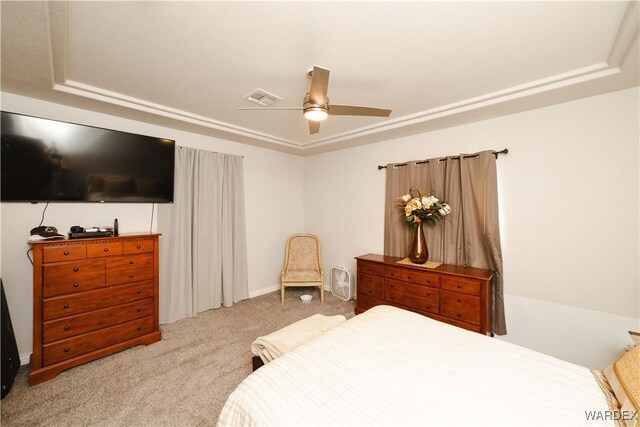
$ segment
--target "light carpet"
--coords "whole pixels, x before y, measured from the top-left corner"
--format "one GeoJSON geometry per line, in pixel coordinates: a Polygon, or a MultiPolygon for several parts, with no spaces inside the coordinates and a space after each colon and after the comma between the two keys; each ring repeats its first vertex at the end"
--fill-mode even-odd
{"type": "Polygon", "coordinates": [[[27,383],[28,368],[22,367],[10,394],[1,403],[1,421],[3,426],[202,426],[215,425],[220,411],[229,394],[252,371],[250,345],[253,340],[316,313],[331,315],[342,314],[349,318],[353,316],[354,302],[345,302],[326,292],[325,303],[321,306],[317,291],[304,288],[289,288],[286,292],[285,305],[280,304],[280,291],[237,303],[232,307],[206,311],[193,318],[162,326],[163,340],[150,346],[139,346],[63,372],[53,380],[31,387],[27,383]],[[314,298],[310,304],[302,304],[298,298],[303,293],[313,294],[314,298]]]}

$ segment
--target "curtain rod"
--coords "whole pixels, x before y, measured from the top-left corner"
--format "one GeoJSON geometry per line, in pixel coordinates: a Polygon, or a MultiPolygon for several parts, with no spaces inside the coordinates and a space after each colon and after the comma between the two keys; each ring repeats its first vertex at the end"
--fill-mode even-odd
{"type": "MultiPolygon", "coordinates": [[[[505,149],[498,151],[494,151],[493,153],[497,159],[499,154],[508,154],[509,151],[506,147],[505,149]]],[[[472,155],[464,156],[464,158],[474,158],[479,157],[479,154],[476,154],[472,155]]],[[[409,163],[408,162],[402,163],[395,164],[393,165],[397,167],[400,166],[405,166],[409,163]]],[[[386,169],[388,167],[383,165],[379,165],[377,166],[378,170],[386,169]]],[[[425,161],[419,161],[415,163],[417,164],[425,164],[429,162],[429,160],[423,160],[425,161]]],[[[453,160],[460,159],[460,156],[454,156],[452,157],[448,157],[453,160]]],[[[440,161],[446,161],[447,159],[448,158],[444,158],[439,160],[440,161]]]]}

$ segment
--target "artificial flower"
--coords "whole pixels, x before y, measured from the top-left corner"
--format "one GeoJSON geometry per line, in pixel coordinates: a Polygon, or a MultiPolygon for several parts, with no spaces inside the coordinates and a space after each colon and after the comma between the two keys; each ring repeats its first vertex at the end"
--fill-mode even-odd
{"type": "Polygon", "coordinates": [[[412,190],[405,194],[399,197],[399,206],[403,209],[406,222],[411,224],[417,226],[423,222],[429,222],[434,224],[439,221],[446,218],[451,212],[451,207],[433,195],[429,195],[424,191],[420,189],[412,190]]]}

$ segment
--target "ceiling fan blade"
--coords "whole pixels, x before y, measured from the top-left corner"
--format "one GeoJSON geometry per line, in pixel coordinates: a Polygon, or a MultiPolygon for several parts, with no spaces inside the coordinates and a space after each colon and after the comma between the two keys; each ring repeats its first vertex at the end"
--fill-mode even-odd
{"type": "Polygon", "coordinates": [[[329,107],[329,115],[343,115],[366,116],[385,117],[389,117],[392,111],[391,109],[387,109],[371,107],[356,106],[344,105],[337,105],[331,104],[329,107]]]}
{"type": "Polygon", "coordinates": [[[319,132],[320,127],[321,123],[320,121],[314,121],[308,120],[309,126],[309,130],[310,134],[314,134],[319,132]]]}
{"type": "Polygon", "coordinates": [[[237,110],[295,110],[299,111],[304,109],[301,107],[244,107],[242,108],[237,108],[237,110]]]}
{"type": "Polygon", "coordinates": [[[330,71],[320,67],[314,66],[312,71],[309,95],[309,102],[321,106],[325,106],[328,101],[327,96],[329,75],[330,71]]]}

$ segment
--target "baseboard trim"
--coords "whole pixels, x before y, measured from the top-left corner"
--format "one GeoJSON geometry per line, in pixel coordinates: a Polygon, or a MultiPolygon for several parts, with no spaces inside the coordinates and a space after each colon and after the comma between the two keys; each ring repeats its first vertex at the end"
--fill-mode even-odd
{"type": "Polygon", "coordinates": [[[273,285],[249,291],[249,298],[253,298],[259,296],[276,291],[280,289],[280,285],[279,284],[277,285],[273,285]]]}
{"type": "Polygon", "coordinates": [[[30,352],[26,353],[24,353],[19,355],[20,361],[21,367],[30,363],[30,357],[32,353],[30,352]]]}
{"type": "MultiPolygon", "coordinates": [[[[260,296],[269,293],[277,291],[281,289],[281,287],[278,283],[277,285],[274,285],[261,288],[249,291],[249,298],[252,298],[260,296]]],[[[330,292],[330,289],[327,288],[328,284],[325,284],[324,287],[325,292],[330,292]]]]}

